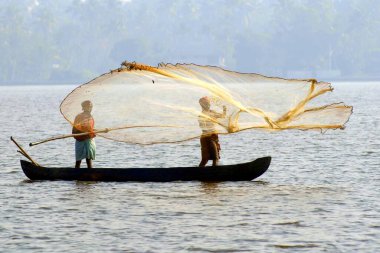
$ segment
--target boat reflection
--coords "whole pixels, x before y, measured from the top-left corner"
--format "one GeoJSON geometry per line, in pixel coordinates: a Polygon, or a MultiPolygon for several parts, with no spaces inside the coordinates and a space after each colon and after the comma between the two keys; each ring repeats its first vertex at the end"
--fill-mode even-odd
{"type": "Polygon", "coordinates": [[[202,192],[207,193],[209,194],[214,193],[220,192],[219,186],[218,188],[220,182],[201,182],[201,188],[202,192]]]}

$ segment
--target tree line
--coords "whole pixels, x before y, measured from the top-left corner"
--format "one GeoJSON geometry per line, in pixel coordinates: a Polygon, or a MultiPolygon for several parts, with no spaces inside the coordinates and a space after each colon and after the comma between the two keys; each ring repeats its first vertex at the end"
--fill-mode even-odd
{"type": "Polygon", "coordinates": [[[241,72],[253,72],[271,76],[292,77],[312,77],[354,79],[375,79],[380,77],[380,1],[373,0],[216,0],[82,0],[2,0],[0,4],[0,54],[0,84],[25,83],[79,83],[84,82],[119,66],[124,60],[156,65],[161,62],[178,63],[194,63],[204,65],[214,65],[241,72]]]}

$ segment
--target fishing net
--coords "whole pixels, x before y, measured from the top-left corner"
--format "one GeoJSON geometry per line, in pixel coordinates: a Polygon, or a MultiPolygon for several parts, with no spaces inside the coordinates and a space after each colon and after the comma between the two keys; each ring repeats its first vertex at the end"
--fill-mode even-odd
{"type": "Polygon", "coordinates": [[[229,71],[217,67],[188,64],[161,64],[157,67],[153,67],[135,63],[124,62],[120,68],[106,73],[75,89],[64,99],[61,105],[61,113],[72,125],[76,115],[82,111],[81,103],[86,100],[91,100],[93,104],[92,114],[95,120],[96,131],[106,129],[110,131],[97,135],[117,141],[139,144],[172,143],[184,141],[199,137],[202,133],[200,126],[200,118],[205,119],[213,123],[214,131],[220,134],[227,134],[252,129],[260,129],[272,131],[291,129],[298,129],[302,130],[317,129],[323,131],[329,129],[342,129],[352,113],[352,107],[339,103],[326,102],[321,95],[332,91],[331,84],[324,82],[318,82],[312,79],[306,80],[291,80],[279,78],[271,78],[256,74],[246,74],[229,71]],[[222,114],[224,106],[226,110],[224,117],[216,118],[202,111],[199,100],[207,95],[212,111],[222,114]]]}

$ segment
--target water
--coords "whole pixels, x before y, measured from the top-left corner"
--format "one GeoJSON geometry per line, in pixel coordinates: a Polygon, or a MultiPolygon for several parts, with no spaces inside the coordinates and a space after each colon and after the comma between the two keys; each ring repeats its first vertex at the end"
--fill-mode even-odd
{"type": "MultiPolygon", "coordinates": [[[[273,159],[269,170],[257,180],[252,182],[203,183],[198,182],[148,183],[60,182],[32,182],[27,179],[20,168],[18,150],[8,138],[12,135],[22,144],[36,161],[46,166],[74,166],[74,148],[72,139],[61,140],[27,148],[28,143],[54,135],[68,133],[72,130],[59,113],[59,103],[74,86],[28,86],[0,87],[0,120],[2,129],[0,137],[0,204],[0,252],[239,252],[380,252],[380,166],[379,107],[380,83],[336,83],[332,101],[342,101],[354,106],[354,113],[345,131],[329,131],[324,134],[311,131],[286,131],[279,133],[270,133],[255,131],[220,137],[222,148],[222,163],[229,164],[248,161],[261,156],[271,155],[273,159]]],[[[176,145],[137,146],[97,138],[97,159],[93,165],[100,167],[154,167],[198,165],[200,154],[198,140],[176,145]]]]}

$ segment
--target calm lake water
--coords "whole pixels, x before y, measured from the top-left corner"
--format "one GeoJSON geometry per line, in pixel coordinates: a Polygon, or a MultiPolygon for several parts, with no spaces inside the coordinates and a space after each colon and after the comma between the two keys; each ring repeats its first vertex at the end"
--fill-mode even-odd
{"type": "MultiPolygon", "coordinates": [[[[330,101],[341,101],[354,106],[354,113],[345,130],[328,131],[324,134],[311,131],[288,131],[273,133],[255,131],[220,137],[222,148],[222,163],[227,164],[245,162],[263,156],[272,155],[272,163],[268,171],[256,181],[250,182],[205,183],[197,182],[145,183],[59,182],[29,181],[23,173],[19,163],[21,156],[9,137],[14,136],[40,164],[47,166],[74,166],[74,139],[59,140],[30,148],[26,144],[54,135],[68,133],[72,129],[59,113],[59,103],[75,86],[0,86],[0,161],[1,165],[0,180],[0,252],[240,252],[380,252],[380,83],[333,83],[335,89],[330,101]]],[[[198,140],[176,145],[136,146],[97,138],[97,159],[93,165],[100,167],[153,167],[198,165],[200,153],[198,140]]]]}

